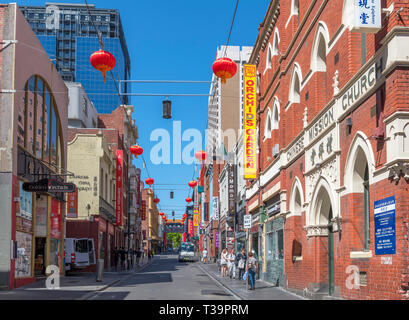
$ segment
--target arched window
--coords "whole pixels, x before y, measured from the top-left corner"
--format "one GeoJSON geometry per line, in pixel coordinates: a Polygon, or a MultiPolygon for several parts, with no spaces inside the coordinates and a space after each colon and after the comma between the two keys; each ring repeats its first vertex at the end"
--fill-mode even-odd
{"type": "MultiPolygon", "coordinates": [[[[362,201],[363,205],[362,210],[363,222],[363,229],[361,234],[363,234],[363,248],[368,251],[370,247],[370,200],[369,177],[369,171],[368,162],[365,154],[361,147],[358,147],[355,158],[355,162],[353,170],[353,185],[354,193],[362,196],[362,201]]],[[[357,209],[354,213],[359,214],[357,209]]]]}
{"type": "Polygon", "coordinates": [[[292,0],[292,5],[291,10],[292,15],[298,15],[299,13],[299,0],[292,0]]]}
{"type": "Polygon", "coordinates": [[[277,130],[279,129],[280,113],[280,107],[279,102],[277,98],[275,98],[274,105],[273,104],[272,121],[272,130],[277,130]]]}
{"type": "Polygon", "coordinates": [[[272,127],[271,118],[271,112],[269,108],[266,118],[264,134],[264,140],[271,138],[272,127]]]}
{"type": "Polygon", "coordinates": [[[275,28],[273,42],[272,52],[273,56],[278,55],[279,55],[279,46],[280,40],[278,28],[275,28]]]}
{"type": "Polygon", "coordinates": [[[300,103],[301,83],[301,73],[299,68],[297,64],[295,64],[291,80],[290,87],[289,99],[290,103],[300,103]]]}
{"type": "Polygon", "coordinates": [[[273,53],[272,48],[270,43],[268,46],[268,48],[266,60],[266,68],[265,70],[271,69],[272,65],[272,61],[273,53]]]}
{"type": "Polygon", "coordinates": [[[326,58],[328,51],[329,34],[326,25],[322,22],[320,22],[316,33],[313,45],[311,61],[311,70],[314,72],[318,71],[319,72],[326,72],[326,58]]]}
{"type": "Polygon", "coordinates": [[[41,77],[36,75],[31,77],[26,83],[25,88],[24,98],[19,106],[18,113],[18,144],[37,158],[58,167],[63,167],[62,133],[60,120],[55,100],[49,86],[41,77]]]}

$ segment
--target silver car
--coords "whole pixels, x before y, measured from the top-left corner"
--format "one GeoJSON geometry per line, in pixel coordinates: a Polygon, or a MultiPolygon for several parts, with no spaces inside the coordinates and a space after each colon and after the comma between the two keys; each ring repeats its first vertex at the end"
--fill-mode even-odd
{"type": "Polygon", "coordinates": [[[187,261],[195,261],[195,248],[194,244],[186,242],[181,244],[179,251],[178,261],[180,262],[187,261]]]}

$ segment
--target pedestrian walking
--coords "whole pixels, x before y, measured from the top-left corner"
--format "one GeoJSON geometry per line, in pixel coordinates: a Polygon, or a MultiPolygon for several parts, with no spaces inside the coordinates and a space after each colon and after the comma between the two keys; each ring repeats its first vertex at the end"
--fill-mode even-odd
{"type": "Polygon", "coordinates": [[[248,263],[248,267],[247,269],[248,273],[248,277],[250,284],[250,289],[248,290],[255,290],[255,276],[257,268],[257,261],[254,257],[254,255],[251,251],[251,253],[249,253],[248,263]]]}
{"type": "Polygon", "coordinates": [[[115,272],[117,272],[119,260],[120,258],[120,253],[117,247],[115,247],[114,252],[114,258],[115,272]]]}
{"type": "Polygon", "coordinates": [[[207,255],[208,253],[206,249],[204,249],[202,253],[203,255],[203,263],[206,264],[207,262],[207,255]]]}
{"type": "Polygon", "coordinates": [[[228,253],[226,249],[223,249],[221,256],[221,276],[223,277],[227,276],[227,271],[228,257],[228,253]]]}
{"type": "Polygon", "coordinates": [[[140,250],[138,250],[136,254],[137,256],[137,265],[139,268],[141,263],[140,259],[141,261],[142,251],[140,250]]]}
{"type": "Polygon", "coordinates": [[[236,250],[232,249],[229,255],[229,273],[230,279],[235,279],[236,277],[236,258],[235,251],[236,250]]]}
{"type": "Polygon", "coordinates": [[[150,250],[148,250],[148,260],[150,264],[152,258],[152,254],[150,250]]]}
{"type": "Polygon", "coordinates": [[[125,253],[124,247],[121,247],[120,253],[121,267],[121,271],[125,269],[126,251],[125,253]]]}
{"type": "Polygon", "coordinates": [[[243,248],[240,253],[239,252],[236,256],[236,264],[239,271],[239,274],[238,279],[242,280],[245,272],[245,269],[247,258],[245,251],[245,249],[243,248]]]}

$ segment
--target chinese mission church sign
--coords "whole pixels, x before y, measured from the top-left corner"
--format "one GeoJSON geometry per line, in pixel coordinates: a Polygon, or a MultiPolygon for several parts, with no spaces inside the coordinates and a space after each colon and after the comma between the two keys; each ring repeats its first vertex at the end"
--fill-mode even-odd
{"type": "Polygon", "coordinates": [[[352,30],[355,31],[365,33],[375,33],[379,31],[382,26],[381,17],[382,11],[381,4],[381,0],[353,0],[354,12],[354,24],[352,30]]]}

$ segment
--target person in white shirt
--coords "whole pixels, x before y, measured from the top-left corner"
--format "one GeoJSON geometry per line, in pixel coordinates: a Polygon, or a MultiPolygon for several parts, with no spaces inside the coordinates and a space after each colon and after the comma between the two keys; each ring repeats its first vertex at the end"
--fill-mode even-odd
{"type": "Polygon", "coordinates": [[[207,261],[207,255],[208,253],[206,249],[204,249],[202,253],[203,257],[203,263],[205,263],[206,265],[207,261]]]}
{"type": "Polygon", "coordinates": [[[230,254],[229,255],[229,273],[230,279],[235,279],[236,277],[236,258],[235,251],[236,250],[232,249],[230,254]]]}

